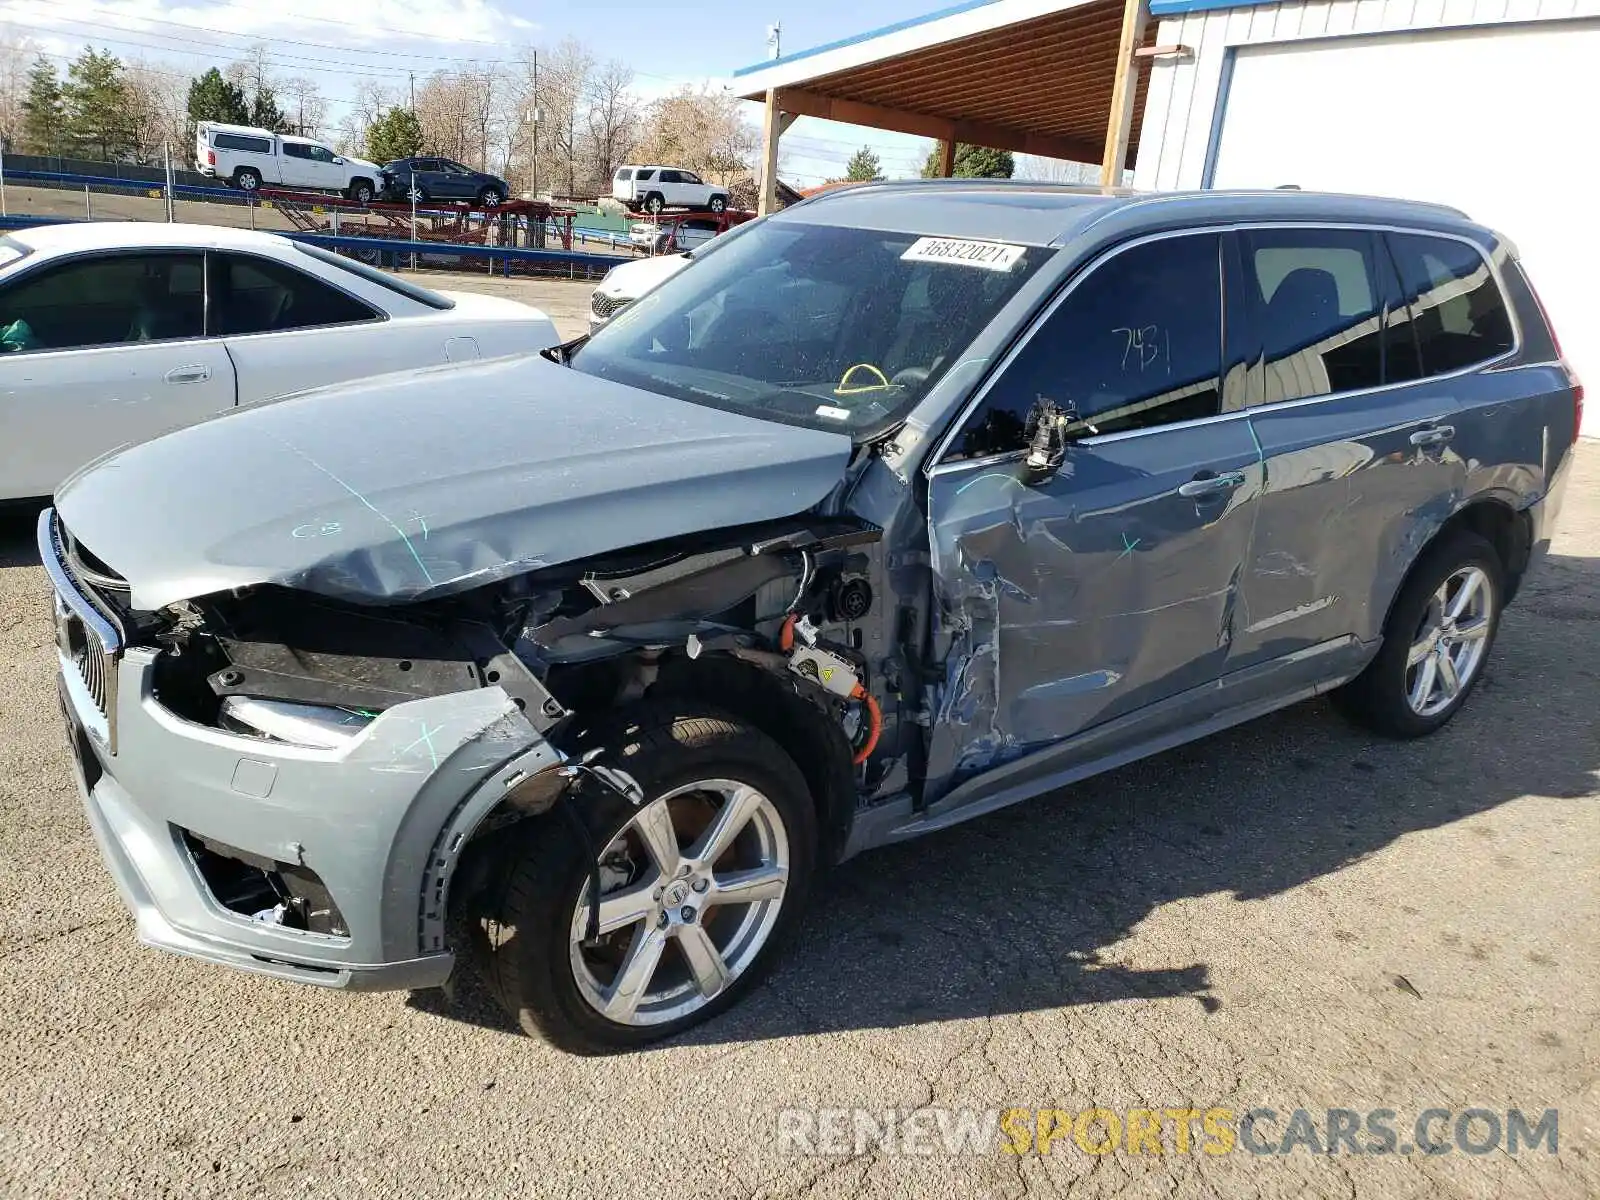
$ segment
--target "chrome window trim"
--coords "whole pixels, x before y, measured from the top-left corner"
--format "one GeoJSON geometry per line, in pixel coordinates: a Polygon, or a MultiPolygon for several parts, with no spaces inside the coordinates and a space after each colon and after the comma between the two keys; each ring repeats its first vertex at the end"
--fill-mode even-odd
{"type": "MultiPolygon", "coordinates": [[[[957,435],[1029,344],[1083,280],[1123,252],[1157,241],[1183,236],[1221,234],[1261,229],[1320,229],[1438,237],[1461,242],[1471,247],[1485,263],[1509,318],[1513,336],[1513,348],[1499,355],[1444,374],[1257,405],[1191,420],[1075,439],[1073,445],[1098,446],[1148,434],[1230,421],[1247,415],[1268,413],[1458,378],[1490,369],[1502,369],[1523,350],[1523,331],[1515,305],[1510,302],[1500,267],[1493,256],[1467,234],[1386,223],[1310,221],[1286,219],[1219,223],[1154,232],[1123,241],[1101,252],[1067,282],[1029,322],[1025,330],[989,374],[942,436],[935,451],[924,460],[923,473],[930,478],[948,468],[963,468],[972,464],[994,464],[1024,456],[1024,449],[978,459],[949,460],[946,456],[957,435]]],[[[1223,322],[1226,330],[1226,288],[1224,279],[1223,322]]]]}

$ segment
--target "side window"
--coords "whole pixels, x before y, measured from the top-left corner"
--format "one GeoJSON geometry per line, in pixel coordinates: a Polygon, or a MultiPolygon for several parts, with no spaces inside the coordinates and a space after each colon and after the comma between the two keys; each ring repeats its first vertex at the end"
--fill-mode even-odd
{"type": "Polygon", "coordinates": [[[1114,254],[1074,286],[996,382],[954,446],[953,457],[978,457],[1024,449],[1026,418],[1035,401],[1042,397],[1077,414],[1067,432],[1079,437],[1153,427],[1217,414],[1220,410],[1221,315],[1220,234],[1199,234],[1155,240],[1114,254]]]}
{"type": "Polygon", "coordinates": [[[1383,290],[1379,242],[1371,232],[1309,228],[1247,231],[1240,234],[1243,268],[1242,293],[1246,311],[1239,339],[1254,376],[1248,385],[1250,403],[1270,403],[1380,386],[1383,382],[1383,290]]]}
{"type": "Polygon", "coordinates": [[[1424,377],[1457,371],[1502,355],[1513,348],[1514,340],[1507,306],[1485,258],[1475,247],[1455,239],[1409,234],[1389,234],[1388,239],[1394,254],[1424,377]]]}
{"type": "Polygon", "coordinates": [[[311,159],[313,156],[311,152],[312,148],[304,144],[286,142],[282,144],[282,152],[285,157],[293,157],[299,159],[311,159]]]}
{"type": "Polygon", "coordinates": [[[453,175],[464,176],[471,173],[468,168],[460,164],[450,160],[441,160],[441,165],[445,172],[453,175]]]}
{"type": "Polygon", "coordinates": [[[683,183],[699,185],[704,182],[699,176],[692,172],[684,171],[679,172],[679,182],[683,183]]]}
{"type": "Polygon", "coordinates": [[[309,151],[309,157],[316,161],[324,163],[333,163],[335,156],[332,151],[325,147],[318,145],[314,145],[307,148],[309,151]]]}
{"type": "Polygon", "coordinates": [[[212,334],[237,335],[310,328],[379,319],[380,314],[362,302],[317,279],[285,265],[270,260],[231,254],[211,254],[209,262],[211,272],[212,334]]]}
{"type": "Polygon", "coordinates": [[[79,260],[25,275],[0,291],[0,353],[59,350],[120,343],[175,340],[202,337],[204,317],[203,260],[199,253],[117,255],[79,260]]]}
{"type": "Polygon", "coordinates": [[[654,177],[655,173],[653,169],[639,170],[634,178],[638,181],[649,181],[654,177]]]}
{"type": "Polygon", "coordinates": [[[216,148],[257,153],[270,153],[271,147],[269,142],[264,139],[232,134],[221,133],[213,135],[212,144],[216,148]]]}

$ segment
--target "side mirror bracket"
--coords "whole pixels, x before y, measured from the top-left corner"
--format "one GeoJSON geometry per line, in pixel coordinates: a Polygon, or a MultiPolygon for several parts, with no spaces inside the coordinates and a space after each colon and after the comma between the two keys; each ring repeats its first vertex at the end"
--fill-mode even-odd
{"type": "Polygon", "coordinates": [[[1056,476],[1065,461],[1067,445],[1066,427],[1078,420],[1077,410],[1071,404],[1060,405],[1040,395],[1029,412],[1025,432],[1028,439],[1029,448],[1024,460],[1024,482],[1031,487],[1046,482],[1056,476]]]}

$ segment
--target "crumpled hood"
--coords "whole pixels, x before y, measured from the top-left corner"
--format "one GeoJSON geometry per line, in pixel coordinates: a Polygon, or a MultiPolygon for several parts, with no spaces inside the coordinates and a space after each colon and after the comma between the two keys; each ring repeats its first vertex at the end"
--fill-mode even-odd
{"type": "Polygon", "coordinates": [[[597,379],[531,354],[463,367],[433,368],[324,388],[232,412],[112,453],[66,480],[55,498],[61,520],[82,545],[129,582],[135,607],[148,610],[229,588],[268,583],[369,603],[393,603],[459,591],[538,568],[669,537],[792,515],[818,504],[842,477],[852,447],[848,437],[744,417],[597,379]]]}

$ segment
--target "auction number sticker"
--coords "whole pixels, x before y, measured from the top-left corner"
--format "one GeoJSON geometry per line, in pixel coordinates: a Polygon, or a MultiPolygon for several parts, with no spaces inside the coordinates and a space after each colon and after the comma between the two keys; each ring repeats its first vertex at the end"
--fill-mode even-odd
{"type": "Polygon", "coordinates": [[[1025,250],[1023,246],[987,241],[931,237],[923,237],[914,242],[900,257],[904,261],[944,262],[1001,272],[1010,271],[1023,257],[1025,250]]]}

